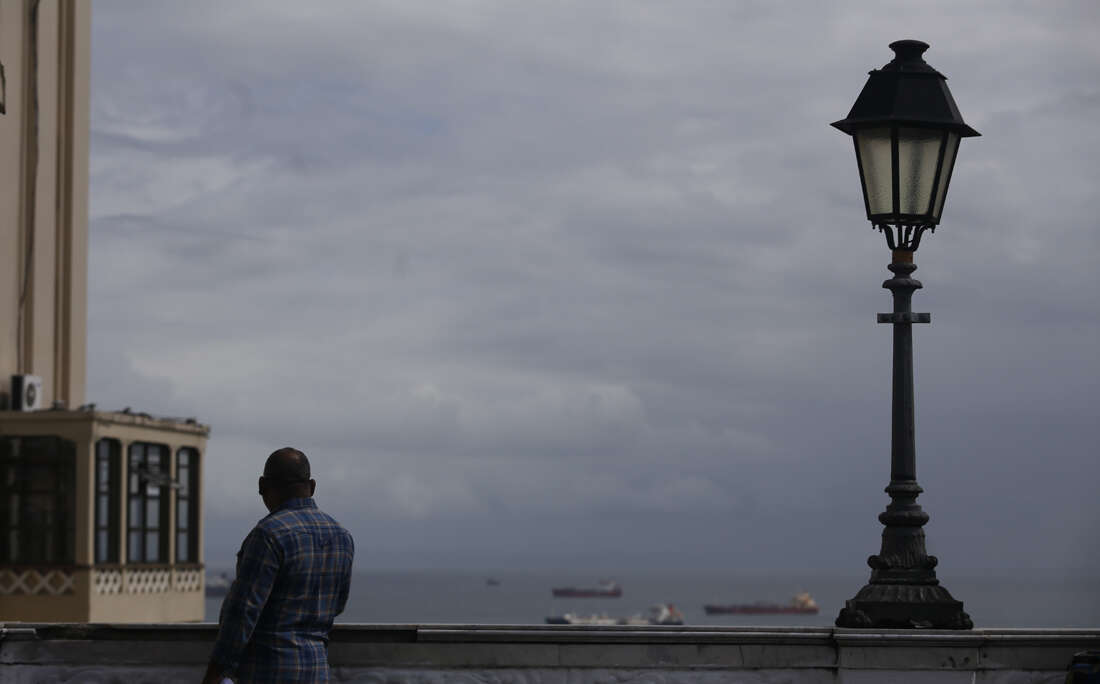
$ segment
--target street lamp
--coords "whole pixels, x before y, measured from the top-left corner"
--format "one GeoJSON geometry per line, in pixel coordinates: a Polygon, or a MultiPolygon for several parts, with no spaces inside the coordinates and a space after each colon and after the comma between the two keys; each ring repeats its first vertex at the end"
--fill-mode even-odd
{"type": "Polygon", "coordinates": [[[873,71],[846,119],[831,124],[853,137],[868,220],[885,236],[893,259],[888,268],[895,275],[882,284],[893,293],[894,313],[878,314],[878,323],[893,323],[893,360],[891,478],[886,490],[892,501],[878,517],[884,526],[880,552],[867,560],[872,570],[870,581],[844,606],[835,622],[838,627],[971,629],[973,625],[961,602],[954,599],[935,577],[936,558],[927,554],[923,526],[929,518],[915,499],[923,491],[916,481],[912,343],[912,323],[930,323],[930,314],[911,312],[912,293],[923,285],[911,276],[916,267],[912,257],[925,231],[934,231],[940,220],[960,140],[980,134],[964,122],[946,84],[946,78],[924,61],[922,55],[929,45],[912,39],[889,44],[896,57],[881,69],[873,71]]]}

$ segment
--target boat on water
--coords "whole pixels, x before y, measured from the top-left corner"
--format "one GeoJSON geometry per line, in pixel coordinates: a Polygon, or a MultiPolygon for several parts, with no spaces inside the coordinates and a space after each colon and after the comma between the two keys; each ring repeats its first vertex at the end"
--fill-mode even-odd
{"type": "Polygon", "coordinates": [[[486,578],[486,585],[491,587],[500,586],[501,583],[500,580],[492,577],[488,577],[490,578],[486,578]]]}
{"type": "Polygon", "coordinates": [[[707,615],[722,614],[815,614],[819,613],[819,607],[808,592],[802,592],[795,595],[788,604],[781,604],[765,602],[758,602],[747,604],[707,604],[703,606],[707,615]]]}
{"type": "Polygon", "coordinates": [[[605,613],[601,614],[584,615],[568,612],[559,616],[550,616],[545,619],[547,624],[592,625],[606,626],[629,625],[683,625],[684,621],[682,613],[671,603],[653,605],[645,612],[622,618],[610,617],[605,613]]]}
{"type": "Polygon", "coordinates": [[[209,598],[214,597],[222,597],[226,595],[232,582],[227,573],[224,572],[215,577],[207,576],[205,584],[205,596],[209,598]]]}
{"type": "Polygon", "coordinates": [[[596,587],[560,587],[552,588],[552,593],[554,597],[565,598],[616,598],[621,597],[622,593],[621,587],[614,580],[601,580],[596,587]]]}

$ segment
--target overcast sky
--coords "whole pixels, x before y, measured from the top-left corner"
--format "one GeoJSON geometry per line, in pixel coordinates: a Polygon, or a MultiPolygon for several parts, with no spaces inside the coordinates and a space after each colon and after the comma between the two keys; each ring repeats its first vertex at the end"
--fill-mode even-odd
{"type": "Polygon", "coordinates": [[[925,59],[945,74],[966,121],[983,135],[963,142],[940,229],[920,244],[914,310],[932,312],[932,326],[915,326],[918,470],[930,552],[940,556],[940,575],[982,568],[1084,570],[1100,564],[1096,394],[1100,390],[1097,183],[1100,178],[1100,4],[1089,2],[508,2],[504,1],[146,2],[95,0],[93,26],[88,399],[100,406],[198,418],[212,426],[204,476],[208,563],[225,565],[263,509],[254,482],[269,451],[294,444],[312,457],[320,504],[356,536],[359,567],[679,567],[866,571],[865,556],[877,552],[889,470],[890,328],[875,324],[875,312],[890,311],[887,245],[865,220],[851,140],[827,124],[845,116],[871,70],[891,60],[890,41],[912,37],[931,43],[925,59]]]}

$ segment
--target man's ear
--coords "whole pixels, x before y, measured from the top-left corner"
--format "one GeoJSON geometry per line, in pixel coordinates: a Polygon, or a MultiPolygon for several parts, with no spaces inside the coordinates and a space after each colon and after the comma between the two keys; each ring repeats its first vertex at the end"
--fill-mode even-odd
{"type": "Polygon", "coordinates": [[[316,482],[313,478],[309,480],[310,490],[310,496],[312,497],[314,494],[316,487],[316,482]]]}

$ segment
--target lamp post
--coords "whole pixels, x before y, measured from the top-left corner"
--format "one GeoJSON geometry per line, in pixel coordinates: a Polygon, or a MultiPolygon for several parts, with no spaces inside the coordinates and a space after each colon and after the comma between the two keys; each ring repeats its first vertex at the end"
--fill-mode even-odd
{"type": "Polygon", "coordinates": [[[879,518],[884,526],[880,553],[870,556],[871,580],[844,607],[835,621],[838,627],[971,629],[973,625],[961,602],[954,599],[935,577],[936,558],[927,554],[923,526],[929,518],[915,499],[924,490],[917,484],[913,387],[912,324],[930,322],[930,314],[911,312],[912,293],[923,285],[911,276],[916,267],[912,258],[925,231],[933,232],[939,223],[960,139],[980,135],[963,121],[946,84],[946,78],[922,59],[928,44],[914,40],[900,40],[889,45],[896,55],[888,65],[873,71],[846,119],[831,124],[853,137],[867,217],[885,236],[893,258],[888,268],[894,275],[882,284],[893,293],[893,313],[878,314],[878,322],[893,324],[893,359],[891,477],[886,489],[891,501],[879,518]]]}

